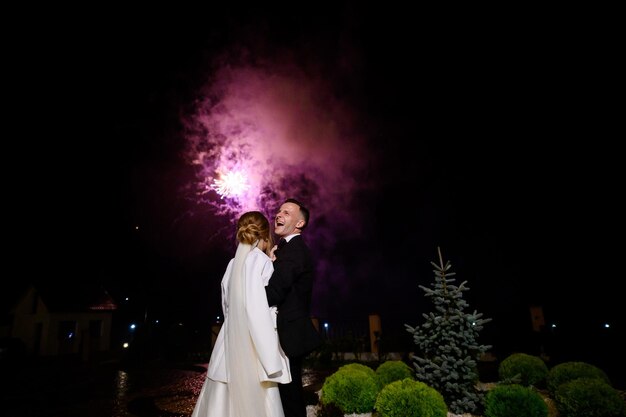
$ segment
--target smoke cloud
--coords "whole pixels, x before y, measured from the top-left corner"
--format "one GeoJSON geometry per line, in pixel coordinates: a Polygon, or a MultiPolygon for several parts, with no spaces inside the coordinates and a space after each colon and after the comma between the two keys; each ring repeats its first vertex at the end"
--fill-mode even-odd
{"type": "Polygon", "coordinates": [[[337,98],[321,76],[312,76],[293,63],[276,65],[225,65],[216,70],[196,104],[193,114],[186,119],[186,158],[196,169],[193,187],[198,201],[211,207],[215,215],[235,219],[244,211],[261,210],[271,219],[283,200],[290,197],[297,198],[307,205],[311,212],[310,226],[302,233],[318,259],[318,281],[314,298],[322,297],[331,287],[334,292],[345,290],[345,269],[340,263],[328,261],[339,236],[346,239],[359,238],[364,228],[358,207],[358,196],[372,190],[366,178],[372,164],[371,156],[351,105],[337,98]],[[246,182],[238,194],[220,196],[214,185],[223,176],[235,172],[246,182]]]}

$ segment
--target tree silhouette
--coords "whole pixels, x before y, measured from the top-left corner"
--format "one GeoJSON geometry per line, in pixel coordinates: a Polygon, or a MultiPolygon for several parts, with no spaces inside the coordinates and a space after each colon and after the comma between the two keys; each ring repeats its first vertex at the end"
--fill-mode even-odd
{"type": "Polygon", "coordinates": [[[482,313],[465,313],[468,304],[463,298],[463,292],[470,290],[465,285],[467,281],[462,282],[459,286],[454,285],[455,279],[450,277],[456,275],[451,270],[451,265],[449,261],[444,264],[440,249],[438,246],[439,264],[433,262],[435,279],[431,287],[418,286],[425,291],[425,296],[430,297],[434,305],[434,310],[427,314],[423,314],[425,322],[415,328],[405,324],[406,330],[413,335],[414,342],[417,348],[412,357],[416,378],[439,391],[443,396],[450,410],[455,413],[475,412],[480,405],[482,397],[476,386],[478,380],[477,359],[492,346],[478,344],[477,340],[483,325],[492,320],[482,318],[482,313]]]}

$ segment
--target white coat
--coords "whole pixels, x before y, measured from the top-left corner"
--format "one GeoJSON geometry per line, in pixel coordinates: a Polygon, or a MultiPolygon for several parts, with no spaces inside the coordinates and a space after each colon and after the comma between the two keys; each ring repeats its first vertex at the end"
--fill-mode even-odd
{"type": "MultiPolygon", "coordinates": [[[[291,377],[288,359],[280,346],[276,326],[276,309],[269,307],[265,291],[265,286],[269,280],[273,271],[272,261],[265,253],[255,247],[246,257],[243,269],[245,293],[246,313],[249,325],[250,335],[258,356],[257,370],[260,381],[269,381],[279,383],[291,383],[291,377]]],[[[222,299],[222,307],[224,315],[224,322],[216,340],[211,356],[207,373],[207,377],[215,381],[228,383],[229,377],[226,365],[224,335],[227,331],[228,321],[228,304],[227,306],[229,282],[233,265],[234,259],[230,260],[221,283],[222,299]]]]}

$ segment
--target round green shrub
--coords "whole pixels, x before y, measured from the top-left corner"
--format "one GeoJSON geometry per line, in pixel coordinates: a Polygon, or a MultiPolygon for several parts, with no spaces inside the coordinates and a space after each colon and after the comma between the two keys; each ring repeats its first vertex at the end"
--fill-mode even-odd
{"type": "Polygon", "coordinates": [[[375,380],[374,371],[370,368],[369,372],[359,367],[349,366],[343,366],[334,373],[327,377],[322,387],[321,391],[320,402],[324,405],[332,404],[336,406],[345,414],[369,412],[373,410],[378,392],[378,386],[375,380]]]}
{"type": "Polygon", "coordinates": [[[626,415],[626,406],[618,391],[602,380],[598,378],[585,378],[583,377],[566,382],[560,385],[556,390],[554,397],[556,407],[559,415],[569,417],[618,417],[626,415]]]}
{"type": "Polygon", "coordinates": [[[499,364],[498,373],[501,380],[513,380],[517,383],[526,387],[539,385],[543,383],[548,373],[548,366],[540,357],[523,353],[514,353],[507,357],[499,364]],[[519,380],[513,379],[519,374],[519,380]]]}
{"type": "Polygon", "coordinates": [[[390,383],[407,378],[414,379],[413,369],[401,360],[389,360],[379,365],[375,372],[378,385],[381,388],[390,383]]]}
{"type": "Polygon", "coordinates": [[[585,362],[580,362],[572,361],[559,364],[550,369],[546,377],[547,388],[551,396],[553,396],[560,385],[578,378],[596,378],[601,380],[609,385],[611,385],[609,378],[603,370],[595,366],[585,362]]]}
{"type": "Polygon", "coordinates": [[[485,417],[548,417],[548,409],[547,405],[539,393],[528,387],[517,384],[510,385],[497,385],[486,394],[484,402],[485,404],[485,409],[484,413],[485,417]]]}
{"type": "Polygon", "coordinates": [[[355,370],[364,372],[370,376],[375,379],[376,377],[375,371],[370,367],[366,365],[359,363],[354,362],[356,363],[350,363],[342,366],[337,370],[355,370]]]}
{"type": "Polygon", "coordinates": [[[448,411],[446,404],[443,397],[439,392],[422,382],[410,378],[406,378],[386,385],[379,393],[375,404],[375,408],[381,417],[410,417],[414,416],[435,417],[447,417],[448,411]]]}

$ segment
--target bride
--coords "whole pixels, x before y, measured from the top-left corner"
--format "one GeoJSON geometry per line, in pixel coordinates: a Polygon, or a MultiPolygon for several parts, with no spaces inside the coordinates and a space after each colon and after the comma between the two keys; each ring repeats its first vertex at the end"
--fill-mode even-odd
{"type": "Polygon", "coordinates": [[[291,383],[289,362],[279,343],[276,327],[276,310],[269,308],[264,288],[274,269],[270,258],[272,243],[269,221],[260,211],[251,211],[243,214],[238,220],[236,237],[239,243],[234,258],[230,260],[221,282],[223,314],[225,318],[212,352],[205,381],[192,413],[192,417],[284,417],[277,383],[291,383]]]}

